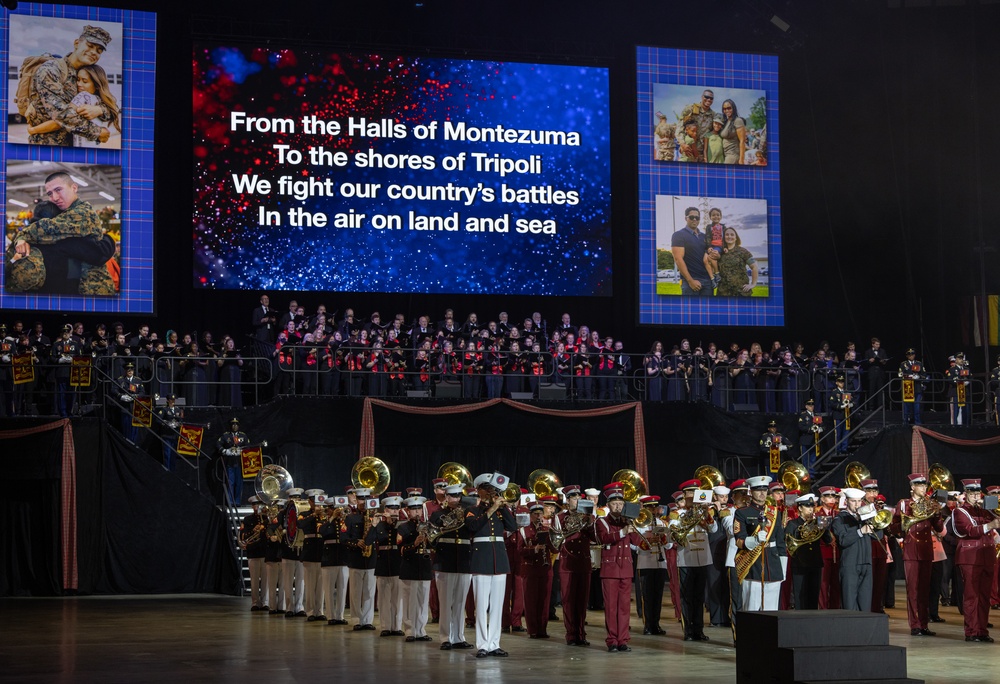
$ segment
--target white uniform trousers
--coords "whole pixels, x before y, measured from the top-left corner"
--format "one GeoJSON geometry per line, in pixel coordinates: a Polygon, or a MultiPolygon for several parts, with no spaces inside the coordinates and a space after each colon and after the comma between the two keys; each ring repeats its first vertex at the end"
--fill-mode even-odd
{"type": "Polygon", "coordinates": [[[439,600],[439,634],[442,642],[460,643],[465,641],[464,632],[465,627],[464,614],[465,605],[471,582],[471,574],[438,572],[436,578],[439,600]]]}
{"type": "Polygon", "coordinates": [[[348,567],[344,566],[332,566],[322,567],[321,572],[323,578],[325,603],[325,609],[324,613],[328,619],[343,621],[347,595],[348,575],[348,567]]]}
{"type": "Polygon", "coordinates": [[[472,575],[472,582],[476,612],[476,647],[480,650],[492,651],[498,649],[500,641],[506,574],[499,575],[472,575]]]}
{"type": "Polygon", "coordinates": [[[248,558],[248,564],[252,605],[260,608],[267,604],[266,601],[267,595],[265,584],[265,567],[264,557],[258,558],[248,558]]]}
{"type": "Polygon", "coordinates": [[[273,610],[283,610],[282,603],[284,599],[283,595],[279,594],[279,589],[281,582],[281,570],[282,566],[281,562],[265,562],[266,570],[265,592],[264,599],[264,605],[273,610]]]}
{"type": "Polygon", "coordinates": [[[778,610],[779,605],[781,581],[763,582],[756,580],[745,579],[742,583],[742,592],[743,598],[742,611],[761,611],[763,593],[763,610],[768,611],[778,610]]]}
{"type": "Polygon", "coordinates": [[[290,559],[282,559],[281,591],[284,609],[286,613],[290,611],[294,613],[304,612],[304,571],[302,562],[290,559]]]}
{"type": "Polygon", "coordinates": [[[377,593],[381,630],[402,631],[402,614],[403,608],[401,586],[398,576],[376,577],[377,593]]]}
{"type": "Polygon", "coordinates": [[[403,627],[407,636],[418,637],[426,636],[426,627],[428,619],[429,603],[430,580],[400,580],[403,606],[403,627]]]}
{"type": "Polygon", "coordinates": [[[320,562],[304,562],[304,604],[307,615],[311,617],[318,617],[323,615],[323,587],[320,562]]]}
{"type": "Polygon", "coordinates": [[[358,625],[373,625],[374,613],[375,580],[374,569],[358,569],[350,568],[349,573],[349,586],[352,616],[358,618],[358,625]]]}

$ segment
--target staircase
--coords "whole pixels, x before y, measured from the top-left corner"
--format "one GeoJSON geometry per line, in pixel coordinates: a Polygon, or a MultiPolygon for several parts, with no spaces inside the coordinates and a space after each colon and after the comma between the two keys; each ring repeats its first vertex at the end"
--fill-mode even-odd
{"type": "Polygon", "coordinates": [[[240,571],[242,595],[248,595],[250,590],[250,578],[248,560],[245,551],[239,547],[239,529],[242,522],[243,518],[253,512],[251,506],[238,506],[240,507],[227,508],[219,506],[220,511],[227,515],[228,525],[228,532],[232,541],[233,547],[238,555],[240,571]]]}

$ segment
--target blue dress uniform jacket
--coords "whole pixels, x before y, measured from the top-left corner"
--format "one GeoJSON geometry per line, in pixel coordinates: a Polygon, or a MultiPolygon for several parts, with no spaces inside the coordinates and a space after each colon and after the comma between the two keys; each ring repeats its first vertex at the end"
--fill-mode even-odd
{"type": "Polygon", "coordinates": [[[502,507],[489,516],[486,515],[488,508],[484,503],[467,510],[465,525],[471,536],[472,546],[470,569],[471,574],[488,575],[503,575],[511,572],[506,549],[504,532],[515,532],[517,528],[514,517],[508,508],[502,507]]]}
{"type": "Polygon", "coordinates": [[[323,539],[323,550],[321,562],[322,567],[347,566],[347,547],[341,542],[342,520],[336,520],[334,521],[327,521],[320,526],[319,531],[323,539]]]}
{"type": "Polygon", "coordinates": [[[419,580],[424,581],[433,579],[432,559],[429,553],[423,553],[424,549],[414,543],[419,534],[416,522],[411,520],[402,523],[398,526],[397,531],[400,537],[401,560],[399,568],[399,576],[401,580],[419,580]]]}
{"type": "MultiPolygon", "coordinates": [[[[452,532],[440,534],[435,543],[434,570],[439,572],[463,574],[470,574],[471,546],[470,535],[468,527],[464,526],[452,532]]],[[[448,508],[442,508],[432,512],[430,520],[434,525],[441,526],[441,518],[452,510],[448,508]]]]}
{"type": "Polygon", "coordinates": [[[373,548],[371,554],[366,557],[362,554],[361,544],[365,543],[364,533],[365,521],[365,515],[361,513],[353,513],[348,515],[345,521],[347,529],[341,536],[341,540],[347,539],[347,551],[348,567],[354,569],[375,569],[378,553],[377,548],[373,548]]]}
{"type": "Polygon", "coordinates": [[[401,556],[397,539],[397,525],[383,521],[369,531],[368,542],[377,547],[377,558],[375,568],[375,577],[382,577],[399,576],[401,556]]]}
{"type": "Polygon", "coordinates": [[[304,562],[321,562],[323,551],[323,540],[319,532],[319,521],[317,516],[313,512],[308,512],[299,517],[298,524],[304,535],[301,560],[304,562]]]}
{"type": "MultiPolygon", "coordinates": [[[[759,558],[754,562],[745,578],[751,580],[769,582],[781,582],[784,578],[779,556],[787,556],[783,529],[781,525],[781,511],[778,510],[774,524],[775,528],[759,558]]],[[[765,514],[763,509],[751,504],[737,510],[735,517],[733,529],[738,548],[742,549],[746,538],[755,535],[764,528],[765,514]]]]}

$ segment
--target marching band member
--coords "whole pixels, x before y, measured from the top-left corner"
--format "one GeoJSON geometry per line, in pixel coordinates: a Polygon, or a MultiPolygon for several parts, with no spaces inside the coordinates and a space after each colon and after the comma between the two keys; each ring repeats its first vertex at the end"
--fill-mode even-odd
{"type": "Polygon", "coordinates": [[[280,591],[282,584],[283,529],[278,518],[268,506],[265,510],[265,562],[266,578],[265,595],[263,601],[264,606],[271,615],[283,614],[284,595],[280,591]]]}
{"type": "Polygon", "coordinates": [[[993,638],[989,636],[988,627],[993,570],[996,558],[994,530],[1000,528],[1000,518],[982,507],[983,497],[980,479],[962,479],[966,502],[956,509],[952,517],[953,530],[959,539],[954,561],[961,571],[964,583],[963,604],[965,640],[977,642],[994,642],[993,638]]]}
{"type": "Polygon", "coordinates": [[[309,502],[309,510],[298,518],[298,526],[303,532],[302,560],[304,584],[303,601],[309,622],[326,619],[323,609],[323,589],[321,567],[323,551],[323,540],[319,532],[320,518],[317,500],[324,496],[325,492],[320,489],[311,489],[304,492],[309,502]]]}
{"type": "Polygon", "coordinates": [[[889,534],[903,538],[903,556],[907,594],[907,613],[912,636],[935,636],[934,632],[927,628],[929,617],[928,606],[932,565],[934,556],[932,535],[943,533],[943,525],[939,513],[933,513],[928,517],[916,516],[914,509],[926,507],[928,483],[926,476],[921,473],[913,473],[908,476],[912,497],[898,501],[889,534]],[[902,515],[921,518],[911,524],[907,530],[903,530],[902,515]]]}
{"type": "Polygon", "coordinates": [[[594,525],[594,518],[578,511],[581,498],[581,489],[579,485],[568,485],[563,487],[563,492],[566,502],[566,509],[555,517],[558,528],[565,531],[569,522],[583,521],[581,531],[566,535],[559,551],[557,563],[561,593],[566,644],[584,646],[589,644],[586,638],[586,609],[589,595],[592,568],[590,552],[591,546],[597,542],[594,525]]]}
{"type": "Polygon", "coordinates": [[[433,572],[432,562],[426,536],[423,530],[425,497],[414,495],[405,500],[407,511],[407,520],[399,525],[398,530],[401,558],[399,570],[403,608],[403,625],[406,632],[405,642],[432,641],[426,631],[428,618],[429,594],[433,572]]]}
{"type": "Polygon", "coordinates": [[[369,533],[374,526],[372,515],[366,508],[367,501],[371,495],[371,488],[356,488],[354,492],[358,503],[358,511],[347,516],[345,523],[347,529],[344,536],[348,544],[348,555],[350,603],[352,615],[359,621],[354,626],[354,631],[373,630],[375,583],[374,573],[377,561],[377,549],[369,540],[369,533]]]}
{"type": "Polygon", "coordinates": [[[708,576],[708,568],[712,563],[712,552],[708,542],[708,534],[718,530],[718,523],[714,516],[714,509],[710,507],[694,506],[693,499],[695,491],[700,488],[700,480],[692,479],[681,484],[680,488],[684,493],[685,508],[678,517],[670,521],[670,528],[687,527],[691,530],[681,539],[675,534],[674,539],[677,544],[677,561],[680,577],[682,609],[682,623],[685,641],[699,640],[708,642],[709,638],[704,633],[704,605],[708,576]],[[697,522],[690,526],[693,517],[699,518],[697,522]]]}
{"type": "MultiPolygon", "coordinates": [[[[884,535],[871,535],[872,553],[872,595],[871,612],[884,612],[883,607],[886,582],[888,552],[884,535]]],[[[880,510],[881,508],[877,501],[879,489],[877,480],[869,478],[860,481],[861,487],[865,494],[865,502],[880,510]]]]}
{"type": "Polygon", "coordinates": [[[548,530],[542,521],[544,507],[542,503],[535,501],[528,505],[530,520],[528,525],[520,528],[516,536],[520,559],[519,571],[524,583],[525,601],[525,620],[530,638],[548,638],[547,629],[549,603],[553,573],[551,563],[552,547],[548,530]]]}
{"type": "Polygon", "coordinates": [[[742,610],[742,591],[739,579],[735,569],[735,556],[737,549],[733,527],[736,511],[747,505],[750,499],[749,488],[745,479],[740,479],[731,483],[731,490],[732,504],[725,511],[720,511],[720,525],[726,533],[727,539],[725,562],[728,578],[728,592],[729,598],[728,617],[735,643],[736,623],[736,614],[742,610]]]}
{"type": "Polygon", "coordinates": [[[840,511],[831,526],[831,532],[835,536],[840,553],[840,571],[842,604],[844,609],[869,612],[872,604],[872,546],[868,538],[873,537],[881,539],[882,531],[874,529],[870,522],[862,520],[859,510],[865,498],[865,491],[854,488],[846,488],[841,491],[845,498],[846,509],[840,511]]]}
{"type": "MultiPolygon", "coordinates": [[[[447,480],[443,478],[435,478],[431,481],[435,499],[427,501],[424,505],[424,520],[430,521],[435,512],[442,509],[446,504],[446,488],[448,484],[447,480]]],[[[437,584],[432,572],[429,598],[430,622],[434,624],[439,622],[439,600],[437,584]]],[[[432,546],[431,551],[431,559],[433,560],[434,551],[432,546]]]]}
{"type": "Polygon", "coordinates": [[[630,520],[623,517],[624,497],[621,483],[616,482],[605,486],[605,495],[610,513],[596,521],[597,537],[603,546],[601,578],[605,605],[606,643],[609,651],[627,652],[632,650],[628,644],[630,637],[629,626],[632,578],[634,574],[631,547],[644,547],[648,545],[636,531],[630,520]]]}
{"type": "MultiPolygon", "coordinates": [[[[588,605],[588,609],[602,611],[604,610],[603,593],[600,574],[601,570],[601,553],[602,547],[599,542],[592,541],[590,546],[591,564],[591,576],[588,605]]],[[[593,488],[587,488],[584,492],[586,499],[593,504],[595,520],[607,514],[608,510],[605,506],[600,506],[600,490],[593,488]]],[[[596,540],[596,527],[594,539],[596,540]]]]}
{"type": "Polygon", "coordinates": [[[481,503],[466,512],[465,525],[472,536],[472,555],[470,565],[476,608],[476,657],[507,657],[508,653],[500,647],[504,587],[509,568],[503,533],[516,531],[516,525],[513,515],[505,505],[501,493],[509,483],[507,477],[499,473],[479,475],[477,486],[481,503]]]}
{"type": "MultiPolygon", "coordinates": [[[[779,512],[779,522],[780,528],[775,534],[783,532],[785,526],[791,518],[797,515],[797,510],[788,508],[785,502],[786,488],[780,479],[775,479],[768,487],[769,496],[774,500],[779,512]]],[[[779,591],[779,610],[788,610],[791,599],[791,583],[788,570],[788,556],[779,556],[783,578],[779,591]]]]}
{"type": "Polygon", "coordinates": [[[642,604],[642,615],[644,624],[643,635],[666,635],[660,624],[663,592],[667,576],[666,562],[663,553],[663,548],[672,544],[667,540],[666,529],[659,517],[659,496],[649,495],[640,498],[640,504],[650,512],[650,524],[636,527],[636,531],[648,541],[649,549],[638,549],[636,560],[640,586],[637,590],[637,594],[641,592],[642,604]]]}
{"type": "Polygon", "coordinates": [[[281,593],[286,618],[303,617],[307,615],[304,609],[304,570],[301,558],[301,542],[297,538],[297,534],[290,536],[289,522],[292,517],[297,525],[298,514],[294,499],[300,499],[304,493],[303,488],[292,488],[287,491],[289,499],[282,512],[281,517],[284,528],[284,541],[282,551],[281,593]]]}
{"type": "MultiPolygon", "coordinates": [[[[708,544],[711,551],[712,563],[708,568],[708,589],[707,594],[710,622],[713,627],[730,627],[729,613],[730,597],[726,561],[728,546],[728,534],[721,522],[717,526],[717,530],[708,534],[708,544]]],[[[722,517],[731,515],[732,511],[729,505],[730,488],[720,485],[713,487],[713,505],[716,520],[720,522],[722,517]]]]}
{"type": "MultiPolygon", "coordinates": [[[[835,538],[831,535],[825,535],[821,540],[820,548],[823,559],[823,567],[818,608],[823,609],[839,609],[841,605],[839,570],[839,557],[835,538]]],[[[839,488],[832,486],[824,486],[819,489],[821,504],[816,513],[817,517],[825,517],[831,521],[839,513],[839,488]]]]}
{"type": "MultiPolygon", "coordinates": [[[[506,577],[502,621],[502,631],[507,632],[526,632],[522,624],[525,610],[524,601],[524,583],[521,573],[521,561],[519,547],[519,533],[515,532],[505,532],[505,546],[511,571],[506,577]]],[[[518,504],[528,492],[521,487],[519,500],[507,503],[517,519],[517,513],[522,512],[518,504]]],[[[522,511],[527,514],[527,507],[522,511]]]]}
{"type": "Polygon", "coordinates": [[[327,513],[323,518],[318,530],[323,540],[323,549],[321,561],[321,571],[324,594],[325,609],[322,613],[328,617],[328,625],[335,626],[349,624],[344,617],[349,572],[347,564],[346,529],[345,519],[348,509],[343,497],[337,497],[342,499],[342,505],[337,505],[333,510],[327,509],[327,513]]]}
{"type": "MultiPolygon", "coordinates": [[[[668,585],[671,598],[671,602],[674,607],[674,617],[678,622],[682,622],[681,605],[681,588],[680,575],[677,563],[677,545],[673,544],[664,550],[664,555],[668,573],[668,585]]],[[[675,491],[671,496],[673,503],[668,504],[669,515],[668,520],[676,520],[685,506],[684,491],[675,491]]]]}
{"type": "MultiPolygon", "coordinates": [[[[793,602],[795,610],[818,610],[823,568],[823,560],[820,539],[814,541],[800,544],[794,553],[788,552],[793,586],[793,602]]],[[[788,521],[784,529],[786,540],[800,538],[800,530],[803,525],[820,525],[816,513],[817,498],[813,493],[797,497],[795,503],[800,516],[788,521]]],[[[827,530],[820,538],[828,538],[832,535],[827,530]]]]}
{"type": "Polygon", "coordinates": [[[741,576],[741,586],[743,597],[743,609],[747,611],[768,610],[777,610],[780,586],[783,576],[780,557],[786,555],[786,551],[783,530],[779,531],[781,514],[776,505],[768,502],[768,486],[771,481],[771,476],[756,476],[748,479],[751,497],[749,505],[737,511],[734,523],[734,533],[739,551],[735,559],[737,571],[741,576]]]}
{"type": "MultiPolygon", "coordinates": [[[[543,496],[538,499],[544,506],[542,520],[545,527],[560,531],[561,529],[558,514],[561,507],[560,496],[556,494],[543,496]]],[[[556,612],[556,606],[561,603],[560,598],[559,567],[558,555],[553,560],[553,579],[550,593],[548,621],[559,621],[556,612]]]]}
{"type": "Polygon", "coordinates": [[[440,650],[467,649],[474,647],[464,639],[465,624],[462,613],[471,583],[471,545],[468,528],[464,526],[465,512],[462,508],[463,484],[453,484],[446,487],[446,506],[434,512],[429,522],[438,527],[445,526],[443,518],[462,521],[462,526],[448,532],[444,532],[437,538],[434,559],[435,581],[437,585],[440,604],[440,614],[439,633],[442,640],[440,650]]]}
{"type": "Polygon", "coordinates": [[[264,533],[267,523],[266,517],[262,515],[259,498],[252,495],[248,500],[254,510],[242,520],[240,527],[240,540],[246,551],[250,579],[251,597],[251,611],[258,611],[266,608],[265,564],[266,540],[264,533]]]}
{"type": "Polygon", "coordinates": [[[388,493],[382,502],[383,510],[380,521],[369,532],[366,542],[378,549],[374,574],[379,605],[380,637],[402,636],[403,604],[401,586],[399,581],[401,556],[397,540],[397,530],[402,502],[399,492],[388,493]]]}

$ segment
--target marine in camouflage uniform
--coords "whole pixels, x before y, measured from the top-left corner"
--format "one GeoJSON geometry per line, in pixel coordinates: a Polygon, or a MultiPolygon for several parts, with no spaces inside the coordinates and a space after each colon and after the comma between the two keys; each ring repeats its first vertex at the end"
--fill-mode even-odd
{"type": "MultiPolygon", "coordinates": [[[[93,141],[106,140],[109,130],[79,114],[71,102],[77,94],[77,67],[96,64],[112,37],[101,27],[85,26],[82,34],[74,43],[74,51],[65,57],[52,59],[40,65],[32,75],[29,93],[29,106],[26,113],[29,126],[36,126],[51,120],[58,122],[63,128],[52,132],[29,135],[29,144],[72,146],[74,134],[93,141]]],[[[102,117],[107,117],[109,113],[105,104],[100,104],[103,110],[102,117]]]]}
{"type": "MultiPolygon", "coordinates": [[[[71,237],[91,237],[100,240],[104,234],[103,226],[91,204],[77,198],[67,209],[53,218],[43,218],[31,224],[17,235],[14,246],[22,240],[32,246],[28,256],[10,265],[8,272],[8,291],[23,291],[39,287],[45,280],[44,262],[41,252],[35,245],[49,245],[71,237]],[[27,287],[37,280],[38,284],[33,287],[27,287]],[[23,266],[17,267],[22,262],[26,262],[23,266]]],[[[114,282],[104,264],[96,265],[81,262],[79,293],[87,295],[116,295],[114,282]]]]}

